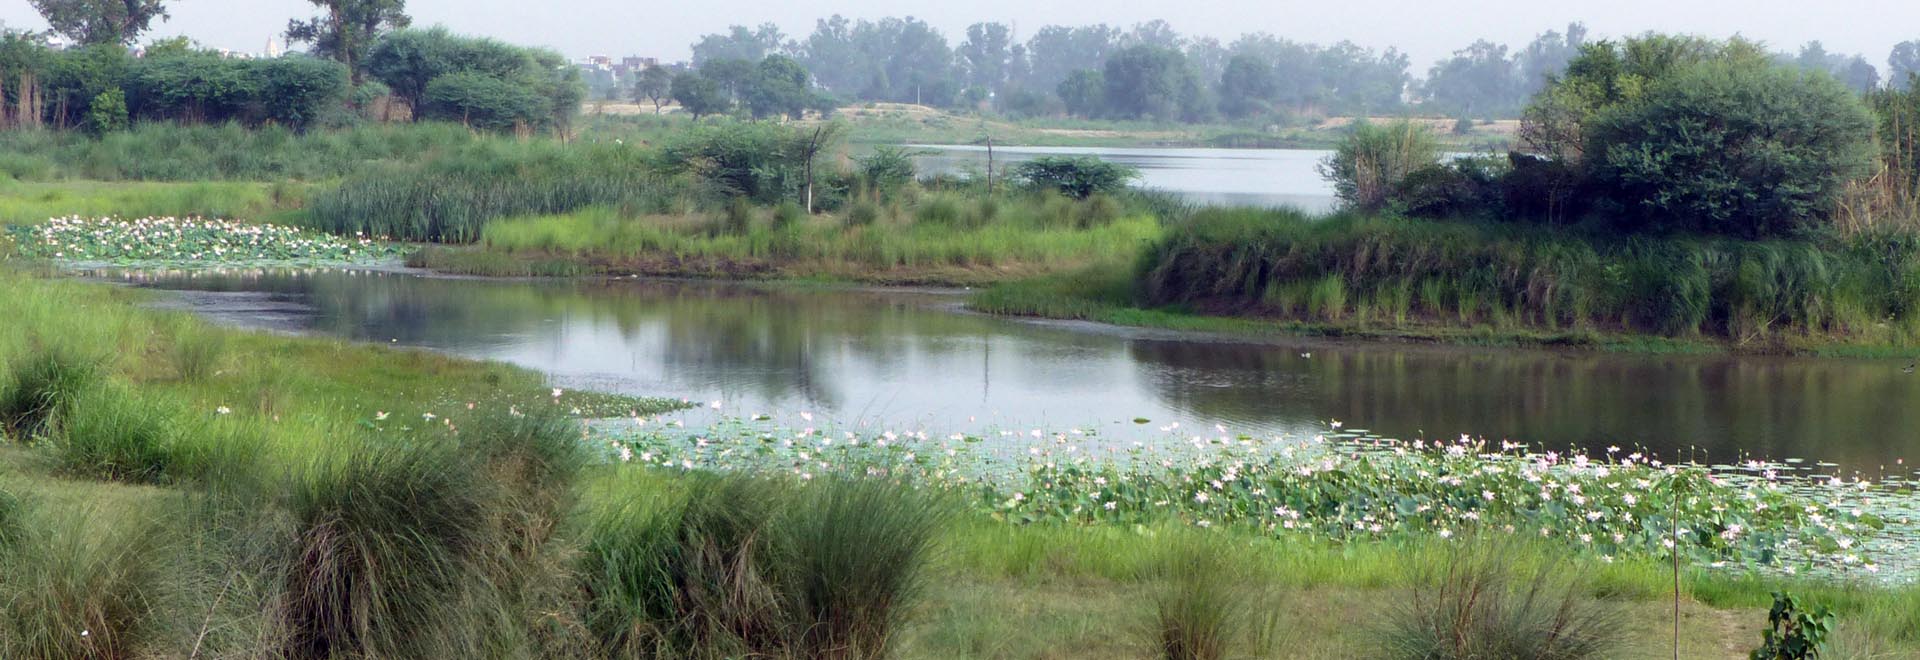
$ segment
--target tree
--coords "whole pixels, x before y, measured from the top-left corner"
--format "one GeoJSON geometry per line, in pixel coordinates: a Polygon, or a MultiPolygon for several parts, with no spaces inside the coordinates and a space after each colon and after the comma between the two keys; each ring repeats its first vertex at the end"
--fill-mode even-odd
{"type": "Polygon", "coordinates": [[[1125,48],[1107,61],[1104,70],[1105,96],[1104,106],[1107,112],[1123,118],[1151,118],[1165,121],[1179,119],[1199,94],[1197,82],[1183,55],[1177,51],[1159,46],[1141,45],[1125,48]]]}
{"type": "Polygon", "coordinates": [[[723,113],[729,110],[732,104],[731,100],[718,83],[697,73],[685,72],[674,76],[670,85],[670,96],[696,119],[706,115],[723,113]]]}
{"type": "Polygon", "coordinates": [[[1256,115],[1267,110],[1276,90],[1273,68],[1266,62],[1249,54],[1239,54],[1229,59],[1220,82],[1221,109],[1230,117],[1243,118],[1256,115]]]}
{"type": "Polygon", "coordinates": [[[762,60],[757,66],[742,95],[745,104],[755,119],[782,115],[798,120],[811,99],[810,77],[806,69],[793,59],[777,55],[771,55],[762,60]]]}
{"type": "Polygon", "coordinates": [[[1718,60],[1688,67],[1651,85],[1640,99],[1605,111],[1593,122],[1587,150],[1590,175],[1604,192],[1620,226],[1630,230],[1693,231],[1753,237],[1781,236],[1809,229],[1833,210],[1847,182],[1866,172],[1872,162],[1873,122],[1859,98],[1830,76],[1787,66],[1735,60],[1718,60]]]}
{"type": "Polygon", "coordinates": [[[1889,71],[1894,85],[1904,87],[1910,84],[1910,77],[1920,73],[1920,40],[1912,40],[1898,43],[1891,52],[1888,61],[1889,71]]]}
{"type": "Polygon", "coordinates": [[[83,44],[110,44],[124,46],[133,44],[140,34],[147,30],[154,19],[167,20],[169,16],[162,0],[32,0],[32,5],[46,19],[53,31],[83,44]]]}
{"type": "Polygon", "coordinates": [[[1102,66],[1115,48],[1120,35],[1117,29],[1103,24],[1077,27],[1047,26],[1040,29],[1026,44],[1029,72],[1019,83],[1030,89],[1055,89],[1076,71],[1098,69],[1102,66]]]}
{"type": "Polygon", "coordinates": [[[1074,72],[1058,85],[1056,92],[1063,102],[1066,110],[1069,114],[1084,117],[1093,117],[1103,114],[1106,85],[1103,74],[1096,70],[1082,70],[1074,72]]]}
{"type": "Polygon", "coordinates": [[[738,102],[744,89],[755,73],[753,61],[738,59],[710,59],[698,68],[701,76],[718,84],[731,102],[738,102]]]}
{"type": "Polygon", "coordinates": [[[671,94],[673,79],[673,74],[665,68],[657,65],[648,65],[638,76],[634,84],[634,100],[637,102],[644,98],[650,101],[655,105],[656,114],[660,114],[662,104],[671,94]]]}
{"type": "Polygon", "coordinates": [[[1565,69],[1568,62],[1578,55],[1586,40],[1587,29],[1583,23],[1576,22],[1568,25],[1565,34],[1550,30],[1542,34],[1514,57],[1517,73],[1522,81],[1523,93],[1530,95],[1536,93],[1548,85],[1554,75],[1565,69]]]}
{"type": "Polygon", "coordinates": [[[1011,29],[1004,23],[975,23],[966,29],[967,38],[956,50],[965,68],[968,81],[970,85],[998,93],[1007,82],[1011,58],[1011,29]]]}
{"type": "Polygon", "coordinates": [[[1522,81],[1512,60],[1507,57],[1507,47],[1484,40],[1479,40],[1466,48],[1455,52],[1451,58],[1437,64],[1430,70],[1425,89],[1428,104],[1441,111],[1463,116],[1482,117],[1506,116],[1519,109],[1524,100],[1522,81]]]}
{"type": "Polygon", "coordinates": [[[513,78],[533,74],[534,63],[528,50],[491,39],[460,36],[439,27],[425,30],[403,29],[386,34],[367,52],[364,67],[367,73],[390,88],[393,96],[419,108],[427,87],[435,78],[455,72],[475,72],[498,78],[513,78]]]}
{"type": "Polygon", "coordinates": [[[548,120],[551,110],[547,100],[534,90],[515,82],[471,71],[462,71],[436,77],[427,85],[419,111],[429,119],[460,122],[483,130],[503,131],[538,125],[548,120]]]}
{"type": "Polygon", "coordinates": [[[314,54],[333,59],[347,66],[356,85],[364,80],[365,71],[364,58],[378,37],[385,32],[409,27],[411,19],[405,12],[405,0],[307,0],[326,12],[322,15],[306,20],[290,20],[285,35],[290,42],[310,43],[314,54]]]}
{"type": "Polygon", "coordinates": [[[785,38],[779,27],[771,23],[765,23],[753,29],[738,25],[730,26],[728,34],[713,34],[705,35],[692,45],[693,65],[697,68],[704,68],[708,62],[716,60],[737,60],[751,63],[759,61],[769,54],[777,52],[785,38]]]}

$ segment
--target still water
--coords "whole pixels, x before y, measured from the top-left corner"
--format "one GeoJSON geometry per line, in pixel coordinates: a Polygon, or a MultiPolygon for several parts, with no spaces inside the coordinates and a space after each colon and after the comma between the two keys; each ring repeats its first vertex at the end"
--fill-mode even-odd
{"type": "Polygon", "coordinates": [[[1526,442],[1546,448],[1622,446],[1717,463],[1751,457],[1829,463],[1828,472],[1910,476],[1920,453],[1920,376],[1903,373],[1905,362],[1771,357],[1659,356],[1289,340],[1259,343],[1217,341],[1175,333],[990,317],[958,311],[962,298],[949,292],[860,290],[677,281],[526,282],[425,277],[407,272],[319,271],[241,274],[109,275],[171,292],[166,300],[233,325],[329,335],[501,360],[549,372],[560,385],[724,403],[724,411],[737,414],[813,412],[849,424],[934,432],[1083,428],[1111,438],[1154,440],[1190,431],[1211,434],[1216,423],[1236,432],[1313,434],[1331,419],[1393,437],[1451,438],[1464,434],[1526,442]]]}
{"type": "MultiPolygon", "coordinates": [[[[1139,168],[1141,176],[1138,186],[1174,193],[1194,203],[1255,207],[1290,206],[1314,213],[1330,212],[1335,204],[1334,192],[1315,167],[1332,152],[1316,150],[1280,149],[1037,147],[995,147],[993,152],[996,177],[1013,163],[1047,155],[1093,156],[1139,168]]],[[[985,146],[910,145],[925,153],[915,159],[918,170],[925,174],[984,174],[989,160],[985,146]]]]}

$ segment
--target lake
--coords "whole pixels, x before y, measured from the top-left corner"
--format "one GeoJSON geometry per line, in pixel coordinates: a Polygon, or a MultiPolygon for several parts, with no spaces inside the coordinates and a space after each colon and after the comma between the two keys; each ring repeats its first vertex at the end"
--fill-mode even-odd
{"type": "Polygon", "coordinates": [[[955,292],[650,280],[582,281],[510,281],[431,277],[408,271],[328,271],[104,275],[168,292],[165,302],[234,326],[319,334],[500,360],[548,372],[561,385],[722,403],[729,414],[811,412],[850,425],[936,432],[1080,428],[1117,441],[1166,441],[1188,432],[1312,435],[1334,420],[1392,437],[1451,438],[1466,434],[1551,448],[1650,448],[1662,456],[1728,463],[1742,458],[1801,459],[1832,472],[1910,476],[1920,452],[1920,379],[1894,361],[1743,356],[1665,356],[1307,340],[1233,341],[1161,331],[999,318],[965,312],[955,292]]]}
{"type": "MultiPolygon", "coordinates": [[[[993,151],[997,177],[1011,164],[1041,156],[1094,156],[1140,169],[1139,186],[1173,193],[1193,203],[1255,207],[1290,206],[1314,213],[1330,212],[1336,203],[1331,185],[1317,172],[1317,165],[1333,152],[1320,150],[1282,149],[1146,148],[996,146],[993,151]]],[[[964,174],[985,173],[988,162],[985,146],[908,145],[925,153],[915,158],[917,169],[924,174],[964,174]]]]}

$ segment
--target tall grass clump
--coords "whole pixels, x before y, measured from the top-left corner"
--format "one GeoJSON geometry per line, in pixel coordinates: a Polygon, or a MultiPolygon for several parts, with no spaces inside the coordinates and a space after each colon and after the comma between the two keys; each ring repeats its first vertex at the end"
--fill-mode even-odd
{"type": "Polygon", "coordinates": [[[1386,206],[1395,188],[1411,173],[1439,161],[1440,153],[1437,140],[1426,126],[1402,118],[1385,124],[1376,124],[1362,120],[1356,123],[1337,145],[1333,154],[1319,166],[1320,174],[1333,183],[1338,199],[1349,208],[1365,211],[1378,211],[1386,206]]]}
{"type": "Polygon", "coordinates": [[[460,586],[473,576],[467,563],[468,555],[493,539],[486,538],[484,483],[476,483],[466,460],[449,444],[369,444],[315,459],[291,477],[284,506],[292,517],[291,541],[284,558],[282,596],[276,609],[282,656],[297,658],[423,656],[445,637],[459,634],[449,624],[456,614],[450,609],[460,586]]]}
{"type": "Polygon", "coordinates": [[[185,381],[202,381],[219,371],[227,350],[227,337],[222,331],[197,326],[193,323],[182,320],[175,328],[169,356],[176,375],[185,381]]]}
{"type": "Polygon", "coordinates": [[[1398,326],[1411,323],[1480,324],[1553,330],[1621,330],[1675,336],[1711,336],[1743,343],[1777,341],[1807,336],[1896,344],[1920,338],[1920,318],[1912,312],[1920,302],[1920,241],[1894,234],[1865,234],[1848,238],[1754,241],[1706,238],[1618,238],[1519,226],[1452,223],[1347,215],[1316,221],[1294,212],[1212,209],[1174,227],[1141,258],[1141,301],[1150,306],[1187,305],[1213,311],[1267,315],[1361,326],[1398,326]]]}
{"type": "Polygon", "coordinates": [[[240,422],[216,423],[217,410],[192,414],[180,400],[161,392],[145,391],[115,384],[93,387],[79,396],[70,415],[48,444],[57,467],[66,474],[105,480],[138,483],[211,482],[245,478],[257,469],[265,445],[257,433],[240,422]]]}
{"type": "Polygon", "coordinates": [[[692,474],[669,483],[651,475],[627,473],[593,497],[583,516],[585,543],[580,572],[586,599],[584,619],[603,654],[678,657],[732,657],[883,658],[919,589],[945,509],[931,497],[884,482],[833,478],[806,483],[737,474],[692,474]]]}
{"type": "Polygon", "coordinates": [[[48,660],[95,660],[143,657],[156,634],[153,605],[162,576],[161,557],[165,556],[165,540],[158,524],[132,512],[85,509],[56,511],[37,505],[22,507],[14,500],[11,515],[19,518],[23,528],[0,549],[0,657],[48,660]]]}
{"type": "Polygon", "coordinates": [[[1170,660],[1213,660],[1259,653],[1236,652],[1236,646],[1258,646],[1274,623],[1270,618],[1262,622],[1261,613],[1270,611],[1262,601],[1269,597],[1260,568],[1245,564],[1246,553],[1238,552],[1218,536],[1176,530],[1140,577],[1150,585],[1154,616],[1153,641],[1160,657],[1170,660]]]}
{"type": "Polygon", "coordinates": [[[1518,555],[1510,544],[1464,543],[1452,547],[1438,565],[1427,567],[1403,602],[1385,608],[1376,640],[1385,657],[1408,660],[1460,660],[1490,658],[1521,660],[1577,660],[1610,657],[1624,644],[1626,629],[1617,605],[1585,598],[1579,574],[1557,565],[1520,567],[1514,560],[1518,555]]]}
{"type": "Polygon", "coordinates": [[[0,426],[14,437],[23,440],[48,432],[66,415],[70,413],[77,398],[100,379],[103,365],[99,359],[60,344],[50,344],[42,347],[6,366],[5,380],[0,380],[0,426]]]}

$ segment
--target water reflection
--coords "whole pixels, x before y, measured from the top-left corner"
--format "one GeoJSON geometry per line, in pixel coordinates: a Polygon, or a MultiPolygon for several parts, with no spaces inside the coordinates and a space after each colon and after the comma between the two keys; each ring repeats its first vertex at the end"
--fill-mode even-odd
{"type": "Polygon", "coordinates": [[[1691,450],[1700,461],[1803,457],[1874,475],[1912,472],[1899,461],[1920,456],[1920,382],[1894,362],[1727,356],[1650,356],[1372,344],[1203,342],[1151,333],[1014,321],[953,312],[957,297],[938,293],[824,290],[697,282],[508,282],[332,271],[158,277],[144,284],[178,291],[176,303],[239,325],[307,331],[509,361],[550,372],[564,384],[723,402],[735,413],[812,411],[848,422],[949,430],[1082,426],[1116,438],[1164,437],[1157,428],[1173,422],[1208,433],[1215,422],[1250,433],[1307,433],[1335,418],[1395,437],[1451,437],[1464,433],[1558,447],[1650,446],[1668,456],[1691,450]]]}

